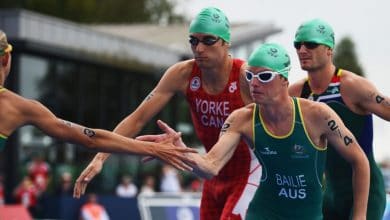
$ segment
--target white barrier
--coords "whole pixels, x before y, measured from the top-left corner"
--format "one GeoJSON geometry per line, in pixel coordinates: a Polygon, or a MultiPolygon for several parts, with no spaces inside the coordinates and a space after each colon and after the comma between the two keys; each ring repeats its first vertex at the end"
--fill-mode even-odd
{"type": "Polygon", "coordinates": [[[141,217],[142,220],[195,220],[199,219],[199,212],[201,193],[196,193],[185,192],[181,193],[156,193],[152,195],[138,195],[138,205],[141,217]]]}

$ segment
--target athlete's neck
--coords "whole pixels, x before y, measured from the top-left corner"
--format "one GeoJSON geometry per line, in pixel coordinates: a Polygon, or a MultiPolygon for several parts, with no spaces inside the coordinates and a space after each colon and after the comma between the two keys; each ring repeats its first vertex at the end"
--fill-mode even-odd
{"type": "Polygon", "coordinates": [[[204,87],[208,92],[213,93],[218,93],[222,91],[225,87],[227,83],[229,80],[230,74],[232,69],[233,61],[231,57],[226,58],[223,63],[224,64],[218,65],[214,67],[205,69],[205,68],[201,69],[202,75],[202,83],[204,87]]]}
{"type": "Polygon", "coordinates": [[[321,69],[314,71],[308,71],[308,79],[309,85],[313,93],[318,94],[320,94],[326,90],[329,84],[330,83],[336,69],[336,68],[333,64],[325,67],[321,69]]]}
{"type": "Polygon", "coordinates": [[[291,129],[294,116],[294,105],[291,96],[284,96],[283,99],[271,104],[260,105],[260,113],[263,121],[268,130],[270,130],[273,134],[278,135],[284,135],[288,133],[291,129]]]}
{"type": "Polygon", "coordinates": [[[260,104],[260,111],[263,117],[263,118],[267,118],[267,121],[272,121],[276,122],[286,120],[286,118],[291,117],[290,112],[292,112],[292,100],[290,96],[286,95],[282,96],[276,100],[271,103],[268,103],[260,104]]]}

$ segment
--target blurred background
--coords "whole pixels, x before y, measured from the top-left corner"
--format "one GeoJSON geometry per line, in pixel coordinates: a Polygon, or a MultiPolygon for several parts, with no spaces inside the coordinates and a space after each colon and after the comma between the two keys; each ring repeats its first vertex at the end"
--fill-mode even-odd
{"type": "MultiPolygon", "coordinates": [[[[111,130],[138,106],[156,84],[166,69],[176,62],[192,57],[188,40],[188,28],[190,20],[204,7],[216,6],[222,9],[230,19],[232,30],[231,54],[235,57],[246,59],[255,47],[266,41],[279,42],[287,48],[292,58],[291,83],[306,75],[301,69],[292,44],[296,28],[304,21],[316,17],[326,20],[333,26],[336,36],[335,62],[338,66],[352,71],[368,78],[386,95],[390,95],[389,76],[387,71],[390,31],[389,1],[381,0],[356,2],[330,0],[322,3],[306,0],[289,1],[275,0],[210,1],[206,0],[114,0],[108,1],[86,0],[1,0],[0,5],[0,28],[7,33],[9,42],[14,46],[11,73],[6,81],[6,87],[26,97],[39,100],[58,116],[67,120],[93,127],[111,130]]],[[[5,150],[0,153],[0,203],[25,204],[36,219],[77,219],[83,204],[90,200],[86,197],[78,201],[71,198],[73,183],[95,154],[80,147],[50,138],[34,127],[25,126],[9,137],[5,150]]],[[[197,208],[202,181],[193,175],[172,170],[156,160],[142,165],[139,157],[130,155],[112,155],[106,162],[102,172],[89,184],[87,192],[98,195],[98,202],[104,205],[112,219],[141,219],[151,219],[156,212],[158,217],[176,215],[165,219],[197,219],[197,208]],[[174,204],[187,204],[186,209],[160,210],[157,205],[153,212],[146,208],[172,200],[174,204]],[[168,199],[164,197],[153,200],[160,191],[171,195],[168,199]],[[121,216],[114,210],[125,206],[126,215],[121,216]]],[[[190,146],[202,148],[194,133],[185,99],[178,96],[173,99],[161,113],[144,128],[143,134],[160,133],[155,121],[160,118],[184,134],[184,141],[190,146]]],[[[386,182],[390,191],[390,152],[388,136],[390,127],[385,121],[375,117],[374,124],[375,156],[383,169],[386,182]]]]}

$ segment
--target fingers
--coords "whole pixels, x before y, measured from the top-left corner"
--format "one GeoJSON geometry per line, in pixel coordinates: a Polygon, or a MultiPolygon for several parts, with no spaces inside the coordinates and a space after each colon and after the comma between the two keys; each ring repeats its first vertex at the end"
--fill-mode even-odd
{"type": "Polygon", "coordinates": [[[76,183],[74,187],[73,197],[78,198],[79,198],[83,195],[84,195],[88,184],[92,178],[96,175],[97,171],[95,171],[93,167],[87,167],[87,169],[83,171],[76,181],[76,183]]]}
{"type": "Polygon", "coordinates": [[[166,133],[170,134],[172,133],[176,133],[176,131],[169,126],[167,125],[169,124],[167,124],[161,120],[158,120],[157,123],[161,130],[165,132],[166,133]]]}
{"type": "Polygon", "coordinates": [[[177,159],[173,161],[170,161],[169,165],[170,164],[176,168],[177,169],[183,171],[190,171],[190,173],[193,169],[192,167],[181,160],[177,159]]]}
{"type": "Polygon", "coordinates": [[[174,139],[177,140],[181,139],[182,132],[175,132],[175,134],[173,136],[174,139]]]}
{"type": "Polygon", "coordinates": [[[142,135],[137,137],[136,136],[136,140],[145,141],[154,142],[160,137],[156,137],[160,135],[142,135]]]}
{"type": "Polygon", "coordinates": [[[155,159],[155,157],[150,156],[146,156],[142,158],[141,161],[142,163],[146,163],[151,161],[155,159]]]}
{"type": "Polygon", "coordinates": [[[84,184],[78,179],[76,182],[75,187],[74,185],[73,197],[76,198],[80,198],[82,194],[83,195],[85,191],[85,186],[83,186],[84,184]]]}
{"type": "MultiPolygon", "coordinates": [[[[192,166],[196,165],[195,159],[194,161],[192,158],[193,157],[190,157],[186,154],[180,154],[176,157],[185,163],[187,164],[194,165],[192,166]]],[[[197,153],[197,151],[189,151],[187,152],[193,153],[197,153]]]]}
{"type": "Polygon", "coordinates": [[[193,168],[185,163],[181,163],[181,170],[186,171],[187,171],[191,172],[193,169],[193,168]]]}
{"type": "Polygon", "coordinates": [[[186,147],[187,148],[178,148],[177,150],[184,153],[197,153],[199,152],[195,149],[186,147]]]}
{"type": "Polygon", "coordinates": [[[73,197],[75,198],[79,198],[83,195],[84,195],[88,181],[86,181],[84,175],[81,175],[76,181],[76,183],[74,187],[73,197]]]}

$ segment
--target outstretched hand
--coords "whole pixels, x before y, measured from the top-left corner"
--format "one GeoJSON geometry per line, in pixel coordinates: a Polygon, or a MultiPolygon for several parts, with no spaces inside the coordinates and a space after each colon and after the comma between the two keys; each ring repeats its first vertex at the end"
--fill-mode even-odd
{"type": "Polygon", "coordinates": [[[101,172],[103,166],[103,162],[99,160],[93,160],[83,171],[77,179],[74,187],[73,196],[75,198],[81,198],[79,197],[85,194],[86,188],[88,184],[97,174],[101,172]]]}
{"type": "MultiPolygon", "coordinates": [[[[164,133],[163,134],[153,135],[147,135],[139,136],[135,139],[143,141],[149,141],[153,142],[160,143],[169,139],[170,139],[175,146],[186,148],[187,147],[184,143],[181,138],[181,132],[177,132],[167,124],[161,120],[157,120],[157,124],[164,133]]],[[[151,156],[147,156],[142,158],[142,162],[145,163],[154,159],[155,158],[151,156]]]]}
{"type": "MultiPolygon", "coordinates": [[[[190,164],[194,165],[195,164],[194,160],[190,157],[188,157],[188,153],[196,153],[198,152],[194,149],[188,148],[189,147],[178,146],[174,145],[174,142],[179,138],[176,134],[175,136],[169,136],[168,138],[164,138],[164,140],[160,140],[160,142],[154,142],[158,145],[157,148],[159,150],[155,150],[154,155],[169,164],[180,170],[183,170],[192,171],[192,166],[190,166],[190,164]]],[[[155,140],[155,138],[150,136],[143,139],[147,140],[155,140]]]]}

